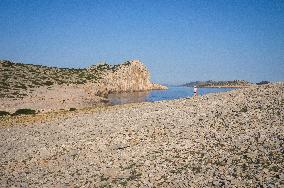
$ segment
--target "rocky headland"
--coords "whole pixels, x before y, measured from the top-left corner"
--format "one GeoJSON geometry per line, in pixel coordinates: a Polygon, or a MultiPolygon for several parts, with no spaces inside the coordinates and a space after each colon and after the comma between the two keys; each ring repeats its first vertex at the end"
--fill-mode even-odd
{"type": "Polygon", "coordinates": [[[150,78],[150,74],[145,65],[138,60],[133,60],[118,65],[100,64],[89,67],[85,69],[64,68],[50,67],[36,65],[15,63],[8,61],[0,61],[0,110],[12,112],[21,108],[30,108],[39,111],[45,111],[62,109],[91,107],[106,101],[106,97],[109,93],[124,92],[130,92],[150,90],[161,89],[167,89],[166,87],[158,84],[151,83],[150,78]]]}
{"type": "Polygon", "coordinates": [[[2,117],[0,121],[0,186],[6,187],[170,187],[282,187],[284,178],[284,115],[284,83],[279,83],[245,88],[227,92],[169,101],[112,106],[71,112],[46,113],[30,116],[2,117]]]}

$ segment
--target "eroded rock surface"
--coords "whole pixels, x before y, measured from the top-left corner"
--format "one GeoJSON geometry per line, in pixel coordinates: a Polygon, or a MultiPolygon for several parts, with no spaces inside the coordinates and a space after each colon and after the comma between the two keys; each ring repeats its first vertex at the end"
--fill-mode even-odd
{"type": "MultiPolygon", "coordinates": [[[[167,87],[158,84],[152,83],[151,84],[150,73],[145,66],[145,65],[138,60],[133,60],[117,66],[115,66],[110,69],[106,69],[103,73],[99,82],[95,83],[89,83],[88,87],[96,89],[99,94],[105,95],[103,94],[122,92],[129,92],[142,91],[158,89],[167,89],[167,87]]],[[[91,73],[94,69],[96,71],[100,65],[96,65],[98,66],[93,66],[88,69],[91,73]]]]}

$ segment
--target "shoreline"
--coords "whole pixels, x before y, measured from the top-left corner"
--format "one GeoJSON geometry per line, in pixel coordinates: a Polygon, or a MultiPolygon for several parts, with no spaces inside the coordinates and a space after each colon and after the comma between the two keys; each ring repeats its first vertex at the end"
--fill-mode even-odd
{"type": "MultiPolygon", "coordinates": [[[[83,85],[73,86],[69,86],[65,85],[61,86],[59,85],[52,87],[41,87],[34,90],[32,94],[23,98],[1,98],[0,103],[0,111],[6,111],[10,113],[14,113],[17,109],[29,109],[36,110],[38,113],[43,112],[49,112],[63,110],[68,110],[71,108],[82,109],[95,107],[103,105],[118,105],[112,103],[107,96],[101,97],[103,96],[98,96],[88,90],[86,91],[83,85]]],[[[126,94],[141,93],[145,93],[153,91],[163,90],[165,89],[153,89],[149,90],[138,91],[124,92],[114,92],[107,95],[126,94]]],[[[141,103],[138,101],[136,102],[129,102],[132,103],[141,103]]],[[[183,98],[189,98],[187,96],[183,98]]],[[[141,102],[147,102],[142,100],[141,102]]]]}
{"type": "Polygon", "coordinates": [[[203,86],[201,87],[197,87],[200,88],[249,88],[254,86],[203,86]]]}
{"type": "Polygon", "coordinates": [[[143,185],[149,187],[208,187],[225,185],[229,187],[252,187],[259,184],[266,186],[270,185],[276,187],[280,186],[283,169],[283,129],[283,103],[284,83],[248,88],[221,93],[212,93],[187,99],[180,99],[165,101],[137,103],[110,106],[94,109],[86,109],[69,112],[48,113],[31,116],[8,117],[6,121],[0,121],[0,149],[2,174],[0,178],[0,184],[6,187],[19,186],[62,187],[66,186],[109,187],[139,187],[143,185]]]}

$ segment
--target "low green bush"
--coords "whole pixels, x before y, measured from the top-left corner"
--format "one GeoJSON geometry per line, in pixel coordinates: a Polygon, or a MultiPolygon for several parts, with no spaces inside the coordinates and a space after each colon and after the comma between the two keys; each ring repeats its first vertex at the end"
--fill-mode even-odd
{"type": "Polygon", "coordinates": [[[55,83],[51,81],[47,81],[43,84],[49,86],[50,86],[54,84],[55,83]]]}
{"type": "Polygon", "coordinates": [[[246,106],[244,107],[239,111],[242,112],[247,112],[248,110],[246,106]]]}
{"type": "Polygon", "coordinates": [[[0,117],[2,116],[6,116],[11,114],[10,113],[5,111],[0,111],[0,117]]]}
{"type": "Polygon", "coordinates": [[[36,111],[31,109],[18,109],[13,115],[29,114],[36,114],[36,111]]]}
{"type": "Polygon", "coordinates": [[[76,108],[70,108],[69,111],[76,111],[76,108]]]}

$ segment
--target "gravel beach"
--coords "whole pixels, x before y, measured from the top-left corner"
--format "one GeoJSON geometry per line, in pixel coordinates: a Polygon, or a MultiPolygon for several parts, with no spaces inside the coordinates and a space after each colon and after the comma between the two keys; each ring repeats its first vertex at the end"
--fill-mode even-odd
{"type": "Polygon", "coordinates": [[[41,115],[17,117],[5,117],[0,119],[0,187],[7,187],[152,187],[282,187],[284,183],[284,84],[280,83],[242,89],[233,91],[183,99],[150,103],[131,104],[107,107],[97,110],[80,110],[49,118],[40,119],[41,115]]]}

